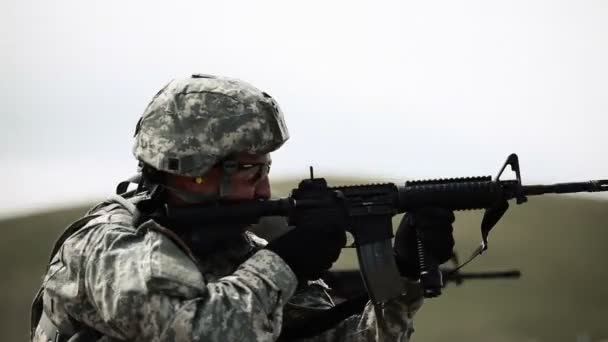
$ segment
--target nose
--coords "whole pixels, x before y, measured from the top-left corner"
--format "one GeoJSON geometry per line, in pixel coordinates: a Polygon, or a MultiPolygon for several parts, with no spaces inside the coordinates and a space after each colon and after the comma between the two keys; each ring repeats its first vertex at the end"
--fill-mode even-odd
{"type": "Polygon", "coordinates": [[[230,194],[226,198],[230,200],[243,200],[262,199],[266,199],[270,198],[271,193],[269,181],[267,177],[266,177],[253,184],[249,183],[245,184],[241,183],[234,184],[230,194]]]}
{"type": "Polygon", "coordinates": [[[265,177],[259,181],[256,185],[255,187],[254,198],[257,199],[269,199],[271,195],[271,190],[270,186],[269,179],[268,177],[265,177]]]}

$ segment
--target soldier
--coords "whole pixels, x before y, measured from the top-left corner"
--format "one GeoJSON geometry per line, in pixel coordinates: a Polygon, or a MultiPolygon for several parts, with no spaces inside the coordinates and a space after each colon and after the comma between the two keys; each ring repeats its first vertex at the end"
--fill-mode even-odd
{"type": "MultiPolygon", "coordinates": [[[[242,81],[205,75],[195,75],[186,79],[174,80],[158,92],[147,107],[136,127],[134,153],[139,162],[142,179],[134,195],[116,196],[92,208],[87,215],[70,226],[57,242],[42,285],[32,308],[32,341],[274,341],[280,338],[281,330],[334,306],[327,285],[319,278],[337,259],[346,240],[344,229],[329,229],[323,218],[311,216],[304,227],[297,227],[269,243],[246,230],[246,225],[220,224],[204,226],[168,225],[145,214],[167,205],[174,206],[270,198],[270,153],[281,147],[289,137],[280,107],[269,95],[242,81]]],[[[415,244],[410,235],[415,224],[426,225],[423,242],[441,263],[450,257],[454,243],[452,233],[453,214],[440,208],[413,213],[401,224],[396,236],[395,255],[408,292],[380,307],[368,303],[362,313],[349,317],[309,341],[407,341],[412,332],[412,317],[423,301],[416,280],[415,244]]]]}

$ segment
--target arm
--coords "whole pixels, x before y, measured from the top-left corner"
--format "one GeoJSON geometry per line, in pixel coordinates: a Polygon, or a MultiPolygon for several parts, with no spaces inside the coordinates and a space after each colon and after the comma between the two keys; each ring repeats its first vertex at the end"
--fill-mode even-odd
{"type": "MultiPolygon", "coordinates": [[[[413,316],[422,304],[422,293],[418,283],[406,281],[407,294],[390,301],[382,308],[373,306],[369,301],[361,314],[351,316],[334,327],[312,338],[298,340],[307,342],[352,341],[358,342],[367,341],[408,341],[413,331],[413,316]]],[[[320,284],[312,284],[305,289],[298,290],[285,307],[285,326],[297,320],[307,318],[322,310],[327,310],[333,306],[325,287],[320,286],[320,284]]]]}
{"type": "Polygon", "coordinates": [[[282,307],[295,290],[296,277],[281,258],[267,250],[259,251],[241,265],[234,273],[215,282],[206,282],[194,263],[167,238],[160,233],[140,228],[136,234],[131,230],[114,230],[103,235],[102,239],[93,245],[86,263],[85,286],[89,298],[93,303],[102,320],[116,337],[138,341],[268,341],[277,339],[282,323],[282,307]]]}

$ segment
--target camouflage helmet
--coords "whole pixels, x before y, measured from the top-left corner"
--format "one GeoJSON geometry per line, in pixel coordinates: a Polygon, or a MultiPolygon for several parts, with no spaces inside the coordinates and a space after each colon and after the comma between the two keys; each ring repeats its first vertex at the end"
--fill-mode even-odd
{"type": "Polygon", "coordinates": [[[147,107],[137,125],[133,153],[139,161],[155,169],[177,175],[197,177],[204,174],[218,163],[238,153],[267,153],[278,149],[289,137],[282,113],[277,103],[267,94],[247,83],[236,79],[197,74],[185,79],[173,80],[157,93],[147,107]]]}

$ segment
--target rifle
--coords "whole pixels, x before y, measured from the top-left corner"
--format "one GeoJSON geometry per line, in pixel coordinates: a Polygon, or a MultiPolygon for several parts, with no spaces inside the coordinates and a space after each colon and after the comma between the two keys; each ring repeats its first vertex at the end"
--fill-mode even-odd
{"type": "MultiPolygon", "coordinates": [[[[414,181],[407,181],[403,186],[390,183],[329,187],[324,178],[315,178],[311,166],[310,178],[300,182],[288,198],[180,207],[165,206],[162,213],[148,216],[160,215],[158,219],[168,224],[215,223],[256,223],[262,216],[286,216],[292,224],[301,210],[324,210],[343,211],[346,222],[342,225],[353,235],[362,278],[370,300],[375,304],[382,305],[391,299],[404,294],[404,289],[395,262],[391,241],[393,236],[392,217],[397,214],[424,207],[438,207],[454,210],[486,209],[481,224],[482,242],[471,258],[484,252],[488,247],[488,236],[490,231],[502,217],[509,207],[508,201],[514,199],[518,205],[527,202],[527,197],[551,193],[561,194],[566,193],[608,191],[608,180],[594,180],[585,182],[563,183],[548,185],[522,185],[518,158],[516,154],[511,154],[494,179],[490,176],[414,181]],[[515,174],[515,179],[502,181],[501,177],[508,165],[515,174]]],[[[421,281],[425,297],[435,297],[441,294],[443,282],[438,263],[427,255],[417,232],[417,242],[421,281]]]]}

